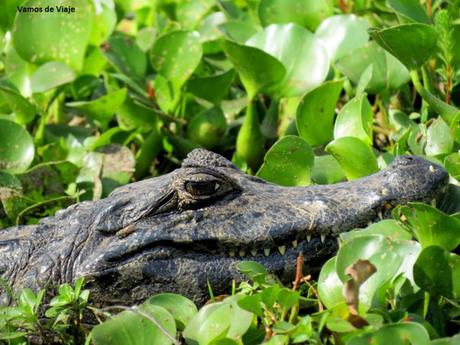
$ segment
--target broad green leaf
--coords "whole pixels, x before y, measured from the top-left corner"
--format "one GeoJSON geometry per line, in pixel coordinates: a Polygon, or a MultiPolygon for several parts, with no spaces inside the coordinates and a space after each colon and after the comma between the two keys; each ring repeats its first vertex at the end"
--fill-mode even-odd
{"type": "Polygon", "coordinates": [[[237,301],[244,296],[235,295],[224,300],[223,302],[215,303],[206,306],[199,311],[184,330],[183,335],[189,345],[195,343],[202,345],[206,345],[218,337],[224,336],[235,340],[240,338],[248,329],[252,324],[253,314],[240,308],[237,301]]]}
{"type": "Polygon", "coordinates": [[[197,33],[185,31],[174,31],[164,35],[157,39],[151,50],[150,55],[151,62],[156,71],[173,83],[177,91],[192,74],[200,62],[202,55],[202,47],[197,33]]]}
{"type": "Polygon", "coordinates": [[[312,149],[308,143],[300,137],[289,135],[281,138],[271,147],[265,156],[263,164],[257,173],[257,176],[271,182],[285,186],[298,186],[309,185],[311,182],[311,172],[314,158],[312,149]]]}
{"type": "Polygon", "coordinates": [[[322,266],[318,280],[318,291],[319,297],[322,303],[329,309],[340,303],[344,302],[344,298],[342,292],[343,284],[336,272],[335,268],[336,266],[336,256],[330,259],[322,266]]]}
{"type": "Polygon", "coordinates": [[[14,45],[11,44],[5,51],[6,55],[3,61],[4,62],[5,74],[9,82],[11,82],[19,91],[19,93],[25,97],[28,97],[32,95],[30,79],[30,75],[34,70],[35,67],[27,62],[19,56],[14,48],[14,45]]]}
{"type": "Polygon", "coordinates": [[[437,117],[431,124],[428,128],[427,133],[427,141],[425,149],[425,153],[429,156],[433,156],[443,154],[447,154],[451,152],[454,146],[454,142],[451,130],[449,127],[441,117],[437,117]]]}
{"type": "Polygon", "coordinates": [[[157,32],[156,28],[154,27],[147,27],[140,29],[136,37],[136,43],[143,52],[147,52],[150,50],[154,43],[156,38],[157,32]]]}
{"type": "MultiPolygon", "coordinates": [[[[165,345],[172,344],[171,340],[151,321],[146,317],[132,311],[124,311],[105,322],[94,327],[91,333],[91,338],[95,345],[165,345]]],[[[172,316],[167,310],[162,307],[154,305],[144,305],[139,308],[140,312],[145,313],[156,320],[169,333],[171,337],[175,338],[176,334],[176,329],[174,320],[172,316]]]]}
{"type": "Polygon", "coordinates": [[[450,298],[460,298],[460,256],[453,253],[449,253],[449,251],[437,246],[428,246],[422,250],[413,268],[415,283],[424,290],[435,296],[444,296],[450,298]]]}
{"type": "Polygon", "coordinates": [[[176,322],[178,328],[181,332],[196,314],[198,312],[196,307],[194,303],[186,297],[179,295],[171,293],[162,293],[149,298],[144,304],[158,305],[166,309],[174,318],[176,322]]]}
{"type": "Polygon", "coordinates": [[[420,67],[435,51],[438,35],[435,29],[431,25],[416,23],[411,23],[392,27],[384,29],[375,29],[370,32],[371,37],[386,50],[397,58],[410,70],[420,67]]]}
{"type": "Polygon", "coordinates": [[[458,153],[452,153],[446,157],[444,161],[444,165],[446,169],[449,173],[452,176],[458,179],[460,179],[460,154],[458,153]]]}
{"type": "Polygon", "coordinates": [[[123,103],[125,99],[127,93],[127,89],[123,88],[100,97],[94,100],[90,101],[82,101],[66,103],[67,106],[75,109],[81,112],[87,116],[91,119],[99,121],[102,123],[107,123],[116,112],[123,103]]]}
{"type": "Polygon", "coordinates": [[[420,247],[415,241],[392,240],[381,235],[369,235],[367,236],[357,237],[348,242],[344,243],[340,248],[337,254],[336,265],[336,272],[342,282],[348,281],[348,277],[345,273],[345,269],[359,259],[364,260],[369,260],[377,269],[376,273],[371,276],[360,288],[360,302],[368,306],[378,301],[385,304],[385,294],[378,296],[387,289],[387,285],[396,275],[401,273],[412,281],[412,265],[420,251],[420,247]]]}
{"type": "Polygon", "coordinates": [[[335,158],[331,155],[325,155],[323,156],[315,156],[313,169],[312,170],[312,181],[317,184],[331,184],[339,182],[345,180],[345,176],[339,164],[335,158]]]}
{"type": "Polygon", "coordinates": [[[218,105],[228,92],[229,87],[235,76],[235,71],[232,69],[229,70],[220,74],[192,79],[188,83],[187,90],[196,96],[202,98],[211,102],[218,105]]]}
{"type": "Polygon", "coordinates": [[[437,245],[450,251],[456,248],[460,243],[460,220],[446,214],[437,209],[422,203],[412,203],[406,206],[400,206],[399,211],[406,217],[408,222],[411,226],[414,233],[423,248],[433,245],[437,245]]]}
{"type": "Polygon", "coordinates": [[[106,0],[100,1],[94,1],[95,11],[95,15],[93,19],[92,31],[90,37],[89,44],[93,46],[98,46],[106,40],[107,40],[113,31],[117,23],[117,16],[116,14],[114,0],[106,0]]]}
{"type": "Polygon", "coordinates": [[[367,30],[370,26],[367,21],[352,14],[346,15],[338,15],[330,17],[323,21],[316,31],[314,35],[323,42],[328,52],[329,57],[332,63],[333,62],[357,48],[363,47],[368,41],[369,37],[367,30]]]}
{"type": "Polygon", "coordinates": [[[329,0],[322,1],[308,0],[261,0],[258,10],[259,16],[263,26],[267,26],[276,23],[295,23],[314,31],[323,20],[323,19],[332,15],[334,10],[333,1],[329,0]]]}
{"type": "Polygon", "coordinates": [[[192,30],[196,28],[198,24],[212,7],[216,5],[214,0],[182,0],[176,4],[176,17],[182,28],[188,30],[192,30]]]}
{"type": "Polygon", "coordinates": [[[0,169],[13,174],[24,172],[32,162],[34,157],[34,144],[31,135],[22,127],[14,122],[8,120],[0,119],[0,137],[2,141],[2,145],[0,145],[0,169]]]}
{"type": "Polygon", "coordinates": [[[331,153],[339,163],[348,180],[352,180],[369,175],[378,171],[378,165],[374,154],[371,148],[358,138],[352,137],[341,137],[333,141],[326,146],[326,152],[331,153]]]}
{"type": "Polygon", "coordinates": [[[357,230],[346,232],[341,233],[340,237],[342,241],[347,242],[357,237],[365,236],[370,235],[382,235],[391,239],[392,240],[411,240],[413,235],[403,228],[398,221],[391,219],[386,219],[377,223],[373,223],[362,230],[357,230]]]}
{"type": "Polygon", "coordinates": [[[240,272],[244,274],[251,280],[262,285],[266,283],[267,282],[269,277],[269,273],[266,268],[262,265],[256,262],[252,261],[243,261],[239,263],[237,267],[240,272]]]}
{"type": "Polygon", "coordinates": [[[258,27],[249,22],[232,20],[226,22],[219,25],[219,28],[225,36],[227,38],[233,41],[238,43],[243,44],[258,31],[258,27]]]}
{"type": "Polygon", "coordinates": [[[216,146],[222,139],[226,133],[227,125],[225,117],[222,111],[219,107],[213,107],[194,116],[188,125],[187,132],[190,139],[204,147],[210,149],[216,146]]]}
{"type": "Polygon", "coordinates": [[[324,144],[328,142],[332,139],[336,103],[342,89],[343,81],[328,81],[305,94],[302,99],[297,109],[296,118],[296,124],[299,135],[311,145],[316,146],[324,144]]]}
{"type": "Polygon", "coordinates": [[[72,82],[76,77],[74,71],[65,64],[61,62],[48,62],[48,63],[41,65],[34,73],[31,78],[31,86],[32,92],[36,93],[45,92],[56,87],[72,82]]]}
{"type": "Polygon", "coordinates": [[[372,108],[365,94],[362,94],[354,98],[347,103],[340,111],[335,122],[334,129],[334,138],[337,139],[343,137],[354,137],[371,146],[373,139],[372,135],[373,115],[372,108]]]}
{"type": "Polygon", "coordinates": [[[82,68],[85,53],[90,36],[93,22],[93,9],[89,1],[73,0],[67,0],[57,3],[53,0],[27,0],[21,4],[25,7],[37,7],[46,8],[48,5],[55,9],[54,14],[44,12],[32,13],[17,12],[13,31],[13,42],[16,50],[20,56],[29,62],[39,64],[50,61],[60,61],[78,71],[82,68]],[[64,7],[71,6],[75,8],[75,13],[58,13],[56,6],[63,5],[64,7]]]}
{"type": "Polygon", "coordinates": [[[336,64],[337,68],[355,84],[363,83],[362,79],[365,72],[370,73],[369,79],[366,83],[365,91],[374,94],[384,91],[389,91],[396,90],[409,81],[410,77],[407,68],[392,55],[387,52],[376,43],[372,41],[368,43],[364,46],[356,49],[346,54],[339,59],[336,64]],[[369,70],[370,66],[372,69],[371,73],[369,70]]]}
{"type": "Polygon", "coordinates": [[[293,291],[290,289],[286,288],[282,288],[279,293],[278,296],[277,300],[279,304],[282,308],[288,309],[293,307],[299,301],[300,293],[297,291],[293,291]]]}
{"type": "Polygon", "coordinates": [[[397,14],[399,16],[409,21],[422,23],[427,24],[431,23],[425,11],[421,5],[419,0],[387,0],[386,2],[388,6],[392,8],[397,14]]]}
{"type": "Polygon", "coordinates": [[[321,42],[308,30],[296,24],[272,24],[264,29],[264,31],[256,34],[247,41],[247,45],[259,48],[278,59],[284,65],[286,72],[283,82],[271,91],[278,97],[286,97],[299,96],[311,89],[321,84],[326,78],[329,68],[329,60],[327,52],[321,42]]]}
{"type": "Polygon", "coordinates": [[[427,331],[421,324],[414,322],[405,322],[403,323],[386,324],[379,329],[368,333],[356,335],[347,342],[347,345],[386,345],[390,344],[395,345],[430,345],[430,339],[427,331]]]}
{"type": "Polygon", "coordinates": [[[107,42],[102,47],[102,51],[104,55],[110,63],[115,69],[128,76],[136,78],[140,78],[144,77],[147,67],[147,56],[135,42],[134,38],[118,32],[111,36],[107,42]]]}
{"type": "Polygon", "coordinates": [[[17,9],[17,6],[21,5],[22,0],[3,0],[2,3],[3,8],[0,12],[0,28],[4,31],[9,31],[11,28],[13,24],[15,17],[17,9]]]}
{"type": "Polygon", "coordinates": [[[146,106],[135,101],[132,97],[127,96],[124,103],[120,106],[117,112],[117,115],[119,127],[125,130],[130,130],[138,128],[138,129],[145,130],[151,129],[156,123],[156,116],[152,108],[146,106]]]}
{"type": "MultiPolygon", "coordinates": [[[[226,22],[226,18],[223,12],[213,12],[205,17],[202,22],[198,27],[198,31],[200,35],[201,42],[210,44],[215,41],[223,37],[223,34],[221,30],[220,31],[218,26],[226,22]]],[[[221,51],[220,45],[216,53],[221,51]]],[[[207,53],[211,53],[208,50],[207,53]]]]}
{"type": "Polygon", "coordinates": [[[263,89],[277,84],[282,81],[286,73],[286,70],[280,61],[263,51],[257,48],[242,45],[229,41],[225,41],[223,44],[223,48],[229,59],[235,67],[246,90],[248,95],[248,99],[251,100],[257,93],[263,89]]]}
{"type": "Polygon", "coordinates": [[[35,107],[25,98],[21,95],[17,89],[11,83],[4,79],[0,79],[0,98],[3,98],[6,103],[11,109],[15,114],[15,121],[21,124],[26,124],[32,121],[36,114],[35,107]]]}

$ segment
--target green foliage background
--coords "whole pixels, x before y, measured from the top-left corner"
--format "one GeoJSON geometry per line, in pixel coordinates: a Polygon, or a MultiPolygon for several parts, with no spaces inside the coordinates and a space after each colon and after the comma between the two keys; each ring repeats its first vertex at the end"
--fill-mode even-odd
{"type": "MultiPolygon", "coordinates": [[[[93,343],[104,344],[121,324],[131,325],[126,334],[149,334],[151,344],[164,344],[173,342],[165,333],[181,332],[189,344],[254,344],[321,343],[348,344],[401,342],[424,344],[435,338],[452,335],[458,326],[460,266],[458,255],[450,252],[459,245],[460,175],[460,1],[376,0],[334,1],[294,0],[3,0],[0,4],[0,227],[33,223],[74,202],[103,198],[119,185],[174,170],[190,150],[200,146],[221,153],[246,172],[284,186],[328,184],[369,175],[388,165],[397,154],[416,154],[444,166],[452,178],[445,198],[432,205],[415,204],[399,208],[393,218],[361,230],[344,234],[338,254],[324,265],[317,284],[308,281],[295,290],[282,286],[256,265],[242,268],[253,281],[224,302],[210,304],[198,312],[179,296],[164,296],[118,315],[92,332],[93,343]],[[369,325],[363,328],[351,322],[341,289],[348,278],[343,270],[358,259],[370,259],[378,271],[360,291],[360,316],[369,325]],[[166,307],[162,298],[191,312],[186,315],[166,307]],[[76,13],[57,13],[56,5],[74,6],[76,13]],[[19,13],[18,6],[42,8],[42,12],[19,13]],[[144,320],[166,319],[163,330],[144,320]],[[379,256],[393,248],[397,252],[391,259],[379,260],[379,256]],[[53,13],[46,12],[47,5],[56,9],[53,13]],[[352,253],[368,253],[366,258],[352,253]]],[[[18,344],[24,341],[24,332],[46,338],[50,333],[62,343],[81,343],[89,331],[79,323],[88,298],[80,283],[74,289],[67,285],[59,289],[57,298],[47,308],[48,323],[39,320],[41,296],[24,289],[15,308],[0,311],[0,341],[18,344]]],[[[453,340],[432,340],[433,344],[455,344],[453,340]]],[[[138,336],[123,343],[143,344],[138,336]]]]}

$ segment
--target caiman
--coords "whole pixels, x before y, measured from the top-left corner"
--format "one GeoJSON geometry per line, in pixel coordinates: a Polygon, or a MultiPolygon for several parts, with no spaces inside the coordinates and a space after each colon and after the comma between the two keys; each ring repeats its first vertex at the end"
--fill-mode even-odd
{"type": "MultiPolygon", "coordinates": [[[[299,253],[303,253],[305,271],[316,271],[337,250],[337,236],[342,232],[365,226],[370,222],[389,216],[394,206],[412,201],[430,202],[440,197],[448,183],[448,173],[439,166],[416,156],[399,156],[386,168],[370,176],[348,182],[302,187],[284,187],[272,184],[239,171],[231,162],[219,155],[202,149],[198,149],[191,152],[178,169],[168,174],[118,187],[106,199],[81,202],[40,221],[39,225],[17,226],[0,231],[0,274],[15,290],[25,287],[36,289],[72,281],[84,275],[94,303],[100,305],[139,303],[155,293],[172,292],[183,294],[198,303],[205,301],[208,291],[208,281],[215,294],[226,291],[234,279],[242,279],[235,266],[243,260],[255,260],[282,278],[290,279],[299,253]]],[[[10,303],[4,291],[2,303],[10,303]]]]}

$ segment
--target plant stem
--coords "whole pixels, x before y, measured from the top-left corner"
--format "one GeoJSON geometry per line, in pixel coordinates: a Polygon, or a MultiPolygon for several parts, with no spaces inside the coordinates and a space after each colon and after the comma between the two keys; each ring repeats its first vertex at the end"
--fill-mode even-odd
{"type": "Polygon", "coordinates": [[[420,95],[430,106],[434,111],[438,114],[450,125],[457,121],[460,117],[460,110],[455,107],[448,104],[444,102],[431,93],[421,84],[419,76],[417,70],[413,70],[409,72],[415,88],[420,95]]]}

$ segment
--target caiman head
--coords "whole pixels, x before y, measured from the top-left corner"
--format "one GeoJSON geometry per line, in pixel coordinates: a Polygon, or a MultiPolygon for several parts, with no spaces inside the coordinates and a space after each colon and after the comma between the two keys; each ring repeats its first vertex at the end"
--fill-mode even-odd
{"type": "MultiPolygon", "coordinates": [[[[70,281],[79,276],[85,276],[94,300],[102,304],[122,303],[126,304],[137,303],[156,293],[169,291],[184,294],[199,303],[205,301],[208,291],[208,282],[215,294],[224,292],[235,278],[240,279],[236,266],[243,260],[255,260],[286,280],[292,279],[297,256],[301,251],[305,259],[304,271],[313,272],[336,250],[338,234],[388,215],[397,204],[418,200],[428,202],[438,198],[447,184],[448,175],[442,168],[421,158],[410,156],[400,156],[387,168],[373,175],[357,180],[325,186],[291,187],[277,186],[241,172],[229,161],[217,154],[199,149],[190,153],[180,168],[166,175],[119,187],[104,200],[76,205],[45,221],[42,226],[54,227],[63,234],[61,241],[65,242],[65,232],[73,229],[73,246],[64,254],[72,258],[60,260],[66,265],[48,276],[48,280],[70,281]]],[[[43,239],[44,246],[56,251],[60,250],[56,242],[52,245],[43,239]]]]}

